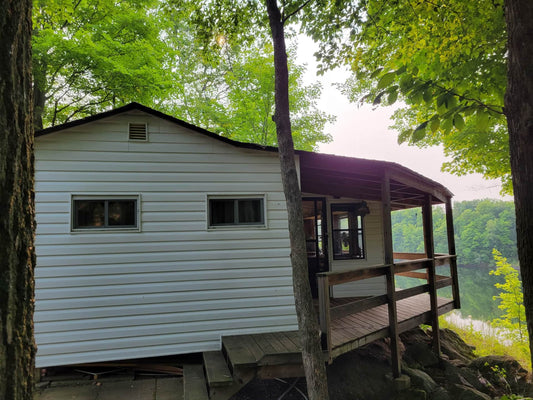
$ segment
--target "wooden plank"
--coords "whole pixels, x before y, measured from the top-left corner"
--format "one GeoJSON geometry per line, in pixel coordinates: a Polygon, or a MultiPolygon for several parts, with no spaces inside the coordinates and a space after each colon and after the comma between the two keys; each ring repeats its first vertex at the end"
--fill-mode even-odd
{"type": "Polygon", "coordinates": [[[398,252],[394,252],[393,255],[394,255],[394,259],[409,260],[418,260],[426,258],[425,253],[414,253],[398,252]]]}
{"type": "Polygon", "coordinates": [[[403,261],[395,263],[398,272],[396,273],[403,273],[420,269],[424,269],[429,267],[429,264],[432,260],[428,258],[425,258],[414,261],[403,261]]]}
{"type": "Polygon", "coordinates": [[[203,357],[207,380],[209,387],[216,387],[225,386],[233,384],[233,378],[226,361],[221,351],[211,351],[203,353],[203,357]]]}
{"type": "Polygon", "coordinates": [[[237,367],[253,367],[257,365],[257,361],[256,358],[244,344],[240,336],[227,336],[222,338],[223,347],[231,364],[234,370],[237,367]]]}
{"type": "MultiPolygon", "coordinates": [[[[450,255],[456,255],[455,241],[453,221],[453,212],[451,200],[451,196],[447,198],[445,209],[446,211],[446,223],[447,229],[448,247],[448,251],[450,255]]],[[[455,308],[460,308],[460,297],[456,257],[450,260],[450,271],[453,281],[452,290],[455,308]]]]}
{"type": "Polygon", "coordinates": [[[387,303],[387,295],[382,295],[380,296],[375,296],[361,300],[359,300],[341,305],[331,308],[330,314],[332,319],[340,318],[349,314],[353,314],[359,312],[379,306],[387,303]]]}
{"type": "Polygon", "coordinates": [[[319,320],[320,324],[321,334],[322,349],[327,351],[329,353],[331,350],[331,325],[330,292],[330,285],[328,276],[324,276],[318,275],[317,278],[319,300],[319,320]]]}
{"type": "Polygon", "coordinates": [[[391,342],[391,361],[394,378],[398,378],[401,374],[401,358],[399,346],[399,335],[397,323],[397,319],[396,300],[395,295],[396,291],[395,284],[395,270],[396,268],[394,264],[391,213],[391,192],[390,181],[391,177],[389,172],[386,172],[383,177],[382,186],[383,224],[384,263],[390,265],[385,270],[387,286],[389,327],[391,342]]]}
{"type": "Polygon", "coordinates": [[[433,259],[428,269],[428,279],[431,310],[431,322],[433,334],[433,346],[435,351],[439,356],[440,352],[439,322],[438,319],[438,310],[437,295],[436,278],[435,263],[434,259],[435,255],[434,250],[433,224],[432,207],[432,196],[426,193],[423,209],[423,221],[424,241],[427,258],[433,259]]]}
{"type": "Polygon", "coordinates": [[[344,271],[334,272],[323,272],[316,275],[319,276],[328,276],[329,280],[329,285],[331,286],[354,281],[371,278],[385,275],[385,274],[389,266],[381,264],[355,270],[344,271]]]}
{"type": "Polygon", "coordinates": [[[209,400],[203,366],[200,364],[185,364],[183,367],[184,379],[183,377],[184,391],[184,400],[209,400]]]}
{"type": "Polygon", "coordinates": [[[424,272],[413,272],[409,271],[411,272],[397,272],[396,275],[399,276],[407,277],[411,278],[422,279],[427,280],[428,275],[424,272]]]}
{"type": "Polygon", "coordinates": [[[425,285],[420,285],[415,287],[401,290],[396,292],[396,298],[397,300],[401,300],[407,298],[412,297],[419,294],[424,293],[429,291],[429,285],[427,284],[423,284],[425,285]]]}
{"type": "Polygon", "coordinates": [[[438,289],[449,286],[453,286],[453,278],[448,277],[445,277],[437,279],[436,284],[436,288],[438,289]]]}

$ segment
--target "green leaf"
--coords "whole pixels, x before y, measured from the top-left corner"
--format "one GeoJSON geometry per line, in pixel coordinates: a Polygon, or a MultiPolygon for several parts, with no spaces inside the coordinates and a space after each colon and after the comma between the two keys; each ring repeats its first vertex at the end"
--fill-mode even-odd
{"type": "Polygon", "coordinates": [[[403,131],[398,135],[397,143],[400,144],[407,142],[412,135],[413,134],[413,130],[412,129],[408,129],[403,131]]]}
{"type": "Polygon", "coordinates": [[[489,119],[489,114],[487,113],[483,110],[478,110],[477,114],[476,112],[475,123],[476,129],[482,132],[486,132],[489,126],[489,122],[490,118],[489,119]]]}
{"type": "Polygon", "coordinates": [[[387,99],[389,105],[391,105],[395,103],[398,97],[398,90],[394,90],[390,92],[387,99]]]}
{"type": "Polygon", "coordinates": [[[432,132],[436,132],[438,129],[440,125],[440,120],[437,116],[437,118],[432,119],[430,123],[430,128],[432,132]]]}
{"type": "Polygon", "coordinates": [[[441,127],[445,134],[448,134],[451,130],[453,126],[453,119],[451,118],[445,118],[441,123],[441,127]]]}
{"type": "Polygon", "coordinates": [[[371,79],[375,79],[383,70],[383,67],[380,67],[378,68],[372,72],[369,78],[371,79]]]}
{"type": "Polygon", "coordinates": [[[392,83],[393,83],[396,77],[396,74],[393,72],[389,72],[382,76],[380,80],[377,85],[378,90],[379,89],[382,89],[388,86],[392,83]]]}
{"type": "Polygon", "coordinates": [[[460,113],[456,113],[453,118],[453,125],[459,130],[463,130],[465,126],[465,122],[461,114],[460,113]]]}
{"type": "Polygon", "coordinates": [[[425,137],[426,133],[426,128],[428,124],[428,121],[425,121],[416,128],[413,133],[411,139],[411,143],[415,143],[421,140],[425,137]]]}
{"type": "Polygon", "coordinates": [[[430,103],[433,99],[433,93],[431,89],[429,88],[425,90],[423,94],[423,99],[426,103],[430,103]]]}

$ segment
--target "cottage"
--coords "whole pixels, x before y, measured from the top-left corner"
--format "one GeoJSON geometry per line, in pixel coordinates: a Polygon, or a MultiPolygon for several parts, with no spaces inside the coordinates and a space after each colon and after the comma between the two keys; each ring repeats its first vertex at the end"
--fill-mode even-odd
{"type": "MultiPolygon", "coordinates": [[[[232,141],[134,102],[121,108],[40,131],[35,135],[37,247],[35,333],[38,347],[36,366],[40,367],[221,350],[222,338],[238,335],[292,332],[297,329],[289,254],[288,223],[276,149],[232,141]]],[[[454,231],[451,225],[451,194],[445,187],[398,164],[298,151],[296,155],[303,195],[304,224],[307,237],[310,282],[317,304],[329,359],[375,338],[396,334],[413,323],[434,323],[438,314],[459,306],[452,233],[450,237],[450,255],[434,255],[431,229],[426,229],[426,254],[393,254],[390,227],[391,210],[422,206],[427,226],[431,226],[431,205],[442,203],[447,205],[449,233],[454,231]],[[345,331],[335,329],[335,321],[374,307],[384,307],[388,324],[363,336],[359,333],[350,339],[345,331]],[[427,307],[412,315],[408,325],[397,310],[403,301],[426,295],[427,307]],[[427,279],[427,283],[408,292],[394,290],[394,274],[427,279]],[[452,284],[454,300],[437,299],[436,289],[452,284]],[[450,273],[444,276],[435,274],[435,265],[448,265],[450,273]],[[347,301],[364,298],[363,303],[347,301]]]]}

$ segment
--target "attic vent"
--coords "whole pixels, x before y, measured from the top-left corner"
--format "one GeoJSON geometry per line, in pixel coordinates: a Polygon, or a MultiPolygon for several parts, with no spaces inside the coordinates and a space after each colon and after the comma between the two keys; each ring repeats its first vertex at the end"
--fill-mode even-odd
{"type": "Polygon", "coordinates": [[[147,139],[147,124],[145,123],[129,123],[129,140],[142,141],[146,141],[147,139]]]}

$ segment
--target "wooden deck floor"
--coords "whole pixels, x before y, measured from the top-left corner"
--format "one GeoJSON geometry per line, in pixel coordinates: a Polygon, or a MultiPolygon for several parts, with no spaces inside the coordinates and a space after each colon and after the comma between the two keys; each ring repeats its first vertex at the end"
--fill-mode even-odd
{"type": "MultiPolygon", "coordinates": [[[[227,356],[234,368],[239,366],[250,367],[255,366],[260,367],[287,364],[293,365],[301,362],[301,350],[297,331],[228,336],[222,338],[223,346],[227,356]]],[[[378,339],[388,337],[388,312],[387,305],[382,305],[369,310],[357,313],[332,321],[332,351],[331,358],[335,358],[347,352],[378,339]]],[[[429,294],[425,293],[398,301],[397,306],[400,332],[411,329],[421,324],[430,323],[431,317],[429,294]]],[[[452,310],[454,305],[451,299],[438,298],[439,315],[452,310]]]]}

